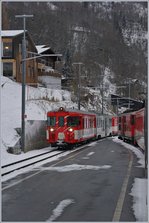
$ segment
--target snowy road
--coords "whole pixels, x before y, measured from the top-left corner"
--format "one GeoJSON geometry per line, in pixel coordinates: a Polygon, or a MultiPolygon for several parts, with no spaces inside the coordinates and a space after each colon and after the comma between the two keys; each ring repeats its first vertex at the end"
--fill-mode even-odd
{"type": "MultiPolygon", "coordinates": [[[[7,189],[3,190],[2,197],[2,220],[7,221],[88,221],[137,221],[133,204],[136,195],[135,190],[131,190],[136,179],[144,177],[144,169],[139,167],[138,158],[134,152],[111,139],[106,139],[93,143],[85,149],[77,153],[69,154],[49,163],[36,167],[27,173],[23,173],[3,183],[2,187],[4,187],[11,184],[13,185],[7,189]],[[19,181],[18,185],[12,183],[19,181]]],[[[145,218],[147,212],[145,212],[142,221],[148,221],[145,218]]],[[[146,206],[142,206],[143,212],[146,206]]]]}

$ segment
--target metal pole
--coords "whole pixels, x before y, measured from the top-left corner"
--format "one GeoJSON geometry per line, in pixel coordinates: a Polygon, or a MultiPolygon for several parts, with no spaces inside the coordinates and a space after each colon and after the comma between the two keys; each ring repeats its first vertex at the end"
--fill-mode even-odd
{"type": "Polygon", "coordinates": [[[102,116],[103,114],[103,78],[102,80],[102,116]]]}
{"type": "Polygon", "coordinates": [[[119,106],[118,97],[117,99],[117,117],[118,115],[118,110],[119,106]]]}
{"type": "Polygon", "coordinates": [[[130,78],[129,80],[129,110],[130,108],[130,78]]]}
{"type": "Polygon", "coordinates": [[[102,67],[102,93],[101,91],[102,95],[102,116],[104,114],[103,101],[103,89],[104,91],[103,86],[104,82],[103,84],[104,80],[104,69],[102,67]]]}
{"type": "Polygon", "coordinates": [[[145,144],[145,176],[147,179],[148,175],[148,101],[147,96],[148,94],[146,93],[145,103],[145,107],[144,122],[144,130],[145,144]]]}
{"type": "Polygon", "coordinates": [[[25,36],[26,28],[26,18],[31,17],[33,17],[33,15],[17,15],[14,17],[18,18],[22,18],[23,20],[23,28],[24,30],[22,44],[22,106],[21,123],[21,148],[24,153],[25,151],[25,92],[26,76],[26,34],[25,36]]]}
{"type": "Polygon", "coordinates": [[[22,54],[22,60],[23,58],[22,67],[22,129],[21,144],[22,150],[24,153],[25,147],[25,88],[26,72],[26,60],[25,62],[26,56],[26,43],[25,34],[26,26],[25,28],[26,23],[25,19],[27,18],[25,17],[23,17],[23,22],[24,32],[23,39],[22,43],[23,41],[22,47],[23,45],[22,54]]]}

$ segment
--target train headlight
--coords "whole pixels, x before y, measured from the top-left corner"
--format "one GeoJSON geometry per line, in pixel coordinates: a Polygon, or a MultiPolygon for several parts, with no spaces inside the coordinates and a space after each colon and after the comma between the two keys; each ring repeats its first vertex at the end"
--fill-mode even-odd
{"type": "Polygon", "coordinates": [[[73,129],[71,128],[68,129],[69,132],[73,132],[73,129]]]}
{"type": "Polygon", "coordinates": [[[50,131],[53,132],[54,130],[54,128],[51,128],[50,131]]]}

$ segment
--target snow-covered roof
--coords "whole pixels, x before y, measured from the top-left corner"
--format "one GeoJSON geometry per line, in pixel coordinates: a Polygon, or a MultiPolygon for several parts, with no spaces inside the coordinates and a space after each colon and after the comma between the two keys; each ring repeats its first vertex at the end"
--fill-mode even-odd
{"type": "Polygon", "coordinates": [[[44,47],[47,45],[36,45],[36,48],[39,54],[40,54],[48,50],[48,49],[52,49],[49,47],[44,47]]]}
{"type": "Polygon", "coordinates": [[[1,32],[1,36],[4,37],[11,37],[16,36],[23,33],[25,31],[23,30],[2,30],[1,32]]]}

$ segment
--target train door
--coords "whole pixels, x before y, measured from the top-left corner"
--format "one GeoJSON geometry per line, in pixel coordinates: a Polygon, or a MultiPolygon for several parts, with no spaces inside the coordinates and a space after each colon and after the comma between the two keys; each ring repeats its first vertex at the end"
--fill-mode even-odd
{"type": "Polygon", "coordinates": [[[121,131],[120,129],[120,136],[123,140],[124,139],[126,126],[126,116],[121,116],[120,119],[121,117],[120,121],[121,120],[120,127],[121,131]]]}
{"type": "Polygon", "coordinates": [[[118,138],[120,138],[121,140],[122,135],[121,130],[122,132],[122,117],[119,116],[118,119],[118,138]]]}
{"type": "Polygon", "coordinates": [[[130,122],[131,126],[131,140],[134,142],[135,128],[135,115],[132,115],[130,116],[130,120],[131,124],[130,122]]]}

